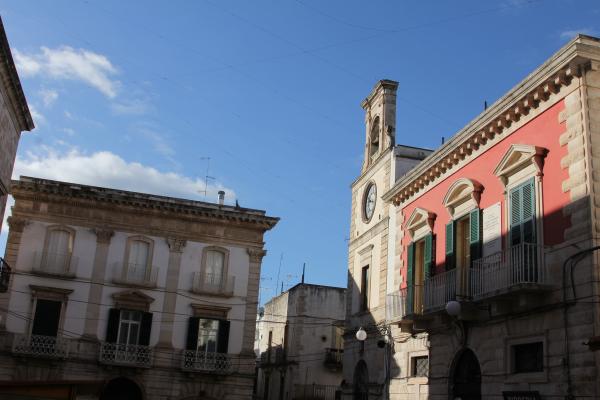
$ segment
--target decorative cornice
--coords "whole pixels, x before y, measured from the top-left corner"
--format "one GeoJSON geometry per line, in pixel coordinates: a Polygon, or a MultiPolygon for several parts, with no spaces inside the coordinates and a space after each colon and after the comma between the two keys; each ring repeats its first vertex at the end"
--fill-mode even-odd
{"type": "Polygon", "coordinates": [[[96,234],[97,239],[97,243],[110,243],[111,238],[114,234],[114,230],[102,228],[93,228],[91,231],[95,234],[96,234]]]}
{"type": "Polygon", "coordinates": [[[34,124],[21,84],[14,62],[2,20],[0,19],[0,76],[8,94],[9,100],[13,108],[14,114],[17,118],[19,126],[19,131],[29,131],[34,128],[34,124]]]}
{"type": "Polygon", "coordinates": [[[23,218],[13,216],[9,216],[7,220],[8,226],[9,224],[9,229],[14,232],[22,232],[26,226],[30,224],[31,222],[30,220],[23,218]]]}
{"type": "Polygon", "coordinates": [[[561,88],[569,84],[573,78],[580,77],[590,66],[593,58],[600,59],[600,44],[596,38],[579,35],[515,87],[459,132],[450,140],[403,177],[383,196],[383,200],[399,205],[415,195],[448,171],[453,169],[462,161],[488,142],[494,139],[523,117],[536,109],[552,95],[559,92],[561,88]]]}
{"type": "Polygon", "coordinates": [[[247,248],[247,252],[249,256],[250,260],[250,262],[257,263],[261,263],[263,258],[267,253],[267,251],[263,249],[255,248],[247,248]]]}
{"type": "Polygon", "coordinates": [[[187,241],[186,239],[171,237],[167,238],[166,239],[167,243],[171,252],[180,253],[182,253],[187,241]]]}

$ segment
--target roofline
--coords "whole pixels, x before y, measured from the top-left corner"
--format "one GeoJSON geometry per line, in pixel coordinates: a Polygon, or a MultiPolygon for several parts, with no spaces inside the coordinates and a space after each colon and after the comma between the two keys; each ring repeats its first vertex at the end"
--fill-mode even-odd
{"type": "Polygon", "coordinates": [[[264,305],[266,305],[277,299],[282,296],[291,292],[302,286],[309,286],[322,288],[327,289],[332,289],[341,291],[345,291],[348,289],[344,287],[338,287],[334,286],[324,285],[308,283],[302,283],[300,282],[277,295],[270,298],[269,300],[264,303],[264,305]]]}
{"type": "MultiPolygon", "coordinates": [[[[35,126],[21,84],[12,55],[2,19],[0,15],[0,46],[1,66],[8,79],[9,88],[9,97],[14,107],[14,111],[17,116],[20,131],[31,131],[35,126]]],[[[6,83],[6,79],[2,80],[6,83]]]]}
{"type": "Polygon", "coordinates": [[[514,114],[515,107],[526,108],[533,108],[526,103],[534,104],[548,95],[551,90],[565,84],[564,79],[568,79],[581,73],[583,68],[593,59],[600,60],[600,38],[579,34],[570,41],[500,98],[476,117],[420,163],[397,181],[391,189],[382,196],[383,200],[387,202],[393,201],[398,204],[398,194],[421,177],[427,182],[425,175],[437,164],[444,162],[457,148],[461,148],[475,136],[481,133],[492,137],[504,129],[506,122],[510,123],[509,115],[514,114]]]}
{"type": "Polygon", "coordinates": [[[130,206],[134,200],[139,203],[149,203],[166,208],[175,212],[179,211],[186,212],[192,211],[223,216],[224,215],[235,218],[241,218],[266,224],[269,229],[275,226],[280,218],[267,216],[264,210],[245,208],[166,196],[95,186],[25,176],[21,176],[19,180],[12,180],[11,193],[18,199],[18,191],[31,191],[44,192],[74,199],[79,194],[91,199],[109,201],[113,204],[123,203],[130,206]]]}

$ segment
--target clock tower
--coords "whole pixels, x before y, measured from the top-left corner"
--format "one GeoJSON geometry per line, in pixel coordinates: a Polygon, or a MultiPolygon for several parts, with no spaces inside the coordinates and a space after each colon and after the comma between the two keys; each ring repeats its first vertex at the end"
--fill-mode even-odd
{"type": "Polygon", "coordinates": [[[364,157],[360,174],[351,186],[352,201],[348,263],[348,279],[346,329],[344,348],[344,380],[343,397],[350,400],[371,387],[369,399],[373,399],[374,385],[379,386],[376,391],[383,394],[388,388],[390,362],[384,364],[384,359],[392,357],[392,347],[385,345],[385,336],[381,328],[386,326],[386,294],[398,288],[400,275],[394,272],[394,246],[396,234],[396,216],[394,206],[383,201],[382,197],[393,186],[397,179],[428,155],[431,151],[412,147],[396,145],[396,94],[398,83],[390,80],[380,80],[367,98],[362,101],[361,105],[365,112],[365,138],[364,157]],[[360,342],[355,335],[361,327],[366,331],[367,339],[360,342]],[[386,358],[385,352],[390,352],[386,358]]]}

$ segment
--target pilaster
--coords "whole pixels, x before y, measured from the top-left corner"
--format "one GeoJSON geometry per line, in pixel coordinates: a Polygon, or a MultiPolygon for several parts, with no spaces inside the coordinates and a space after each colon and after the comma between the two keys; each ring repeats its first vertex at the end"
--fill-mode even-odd
{"type": "Polygon", "coordinates": [[[172,337],[174,318],[174,314],[176,305],[178,284],[180,272],[181,258],[184,248],[187,242],[185,239],[172,237],[166,239],[169,249],[169,258],[167,271],[166,286],[160,328],[159,347],[173,348],[172,337]]]}
{"type": "Polygon", "coordinates": [[[113,230],[102,228],[96,228],[91,231],[96,234],[96,245],[93,268],[90,285],[86,314],[87,321],[84,328],[84,336],[94,340],[101,339],[98,335],[98,328],[102,295],[106,273],[108,251],[110,245],[111,239],[114,234],[113,230]]]}
{"type": "Polygon", "coordinates": [[[254,349],[254,344],[256,324],[256,319],[258,304],[258,295],[260,280],[260,275],[262,260],[267,252],[261,248],[247,248],[247,252],[249,257],[249,270],[247,292],[246,299],[247,297],[244,321],[245,319],[242,346],[242,353],[251,353],[254,349]]]}
{"type": "MultiPolygon", "coordinates": [[[[29,225],[30,221],[24,218],[15,216],[10,216],[7,221],[9,226],[9,230],[4,259],[12,269],[12,271],[16,271],[18,255],[19,250],[23,233],[26,226],[29,225]]],[[[10,294],[14,283],[15,275],[11,275],[8,289],[6,293],[0,293],[0,330],[5,329],[6,325],[6,310],[8,309],[10,294]]]]}

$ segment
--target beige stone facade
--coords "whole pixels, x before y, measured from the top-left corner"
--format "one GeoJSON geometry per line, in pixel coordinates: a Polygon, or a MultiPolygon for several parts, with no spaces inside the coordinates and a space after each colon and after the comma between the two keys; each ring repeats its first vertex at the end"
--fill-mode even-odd
{"type": "MultiPolygon", "coordinates": [[[[31,131],[34,126],[14,63],[2,21],[0,19],[0,215],[4,214],[7,199],[10,187],[12,173],[19,140],[22,131],[31,131]]],[[[3,224],[0,220],[0,229],[3,224]]]]}
{"type": "Polygon", "coordinates": [[[23,177],[12,183],[12,194],[15,199],[5,257],[14,267],[8,292],[0,296],[0,393],[17,395],[23,388],[14,386],[15,381],[23,382],[42,398],[53,390],[66,390],[88,399],[108,399],[114,391],[123,391],[138,399],[247,399],[252,397],[255,362],[253,345],[261,264],[264,254],[264,233],[276,225],[278,219],[266,215],[264,211],[34,178],[23,177]]]}
{"type": "Polygon", "coordinates": [[[395,271],[397,267],[394,261],[397,222],[393,207],[382,200],[383,194],[390,190],[396,181],[429,154],[429,150],[396,145],[396,98],[397,82],[384,80],[377,83],[372,92],[362,103],[365,113],[365,123],[366,129],[364,159],[361,174],[352,184],[351,226],[348,259],[348,280],[345,335],[344,339],[344,382],[342,386],[343,398],[351,399],[357,393],[369,393],[369,399],[385,399],[389,390],[399,393],[416,392],[426,394],[426,379],[406,376],[406,366],[412,356],[426,354],[426,339],[401,332],[389,323],[389,317],[386,313],[386,301],[388,293],[396,291],[401,283],[395,271]],[[361,344],[354,335],[361,327],[367,332],[367,339],[361,344]]]}
{"type": "Polygon", "coordinates": [[[257,330],[256,351],[259,358],[256,397],[263,400],[291,399],[300,400],[308,400],[316,398],[323,400],[335,400],[342,380],[342,370],[344,314],[346,305],[345,288],[332,287],[313,284],[300,283],[268,301],[257,321],[257,330]]]}

